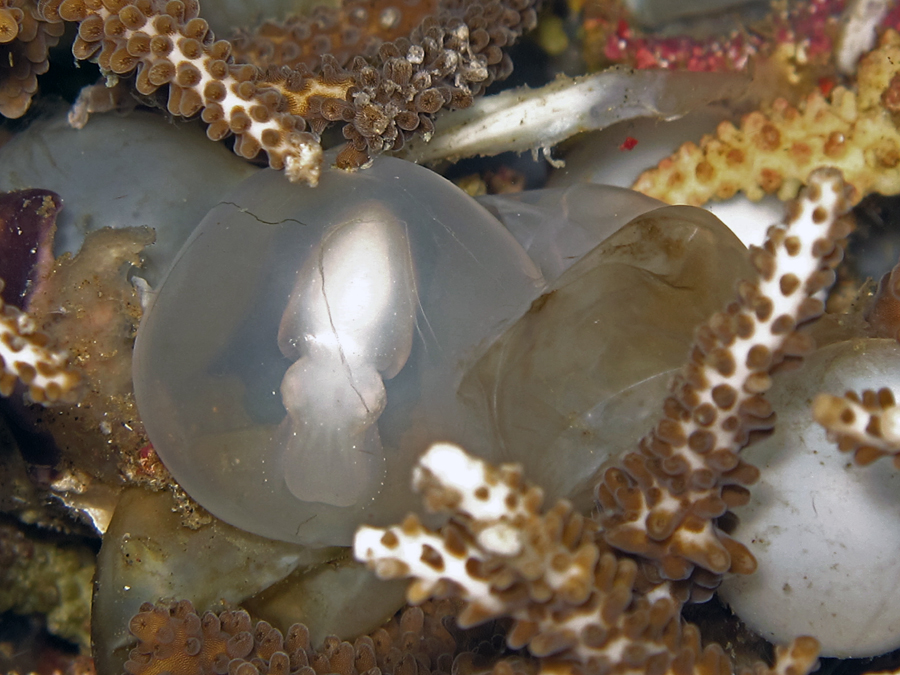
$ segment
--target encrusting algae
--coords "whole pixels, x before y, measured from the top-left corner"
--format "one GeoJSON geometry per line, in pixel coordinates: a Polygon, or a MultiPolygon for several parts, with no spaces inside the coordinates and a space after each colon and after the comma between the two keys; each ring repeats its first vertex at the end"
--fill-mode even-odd
{"type": "Polygon", "coordinates": [[[70,641],[86,652],[90,649],[90,589],[95,570],[94,552],[90,547],[72,539],[49,536],[36,537],[24,527],[17,524],[0,521],[0,612],[11,612],[23,615],[38,613],[46,615],[48,630],[53,634],[70,641]]]}

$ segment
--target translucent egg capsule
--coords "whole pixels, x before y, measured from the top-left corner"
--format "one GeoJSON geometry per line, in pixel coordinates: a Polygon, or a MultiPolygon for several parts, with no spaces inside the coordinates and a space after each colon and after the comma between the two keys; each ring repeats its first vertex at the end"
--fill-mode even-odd
{"type": "Polygon", "coordinates": [[[491,206],[509,229],[456,187],[426,169],[394,159],[381,159],[359,174],[328,172],[316,190],[293,185],[271,171],[252,176],[208,215],[181,252],[142,323],[136,347],[134,376],[138,404],[153,445],[176,479],[193,498],[228,523],[264,536],[313,545],[347,545],[357,525],[392,523],[420,505],[410,490],[410,466],[434,441],[451,441],[487,460],[522,462],[529,478],[545,487],[548,499],[567,497],[588,507],[591,478],[612,454],[628,447],[650,427],[671,371],[685,360],[695,325],[731,297],[736,279],[751,274],[744,247],[716,217],[692,207],[665,207],[627,190],[591,186],[545,191],[491,206]]]}
{"type": "Polygon", "coordinates": [[[474,362],[495,337],[526,311],[544,287],[541,274],[521,247],[495,218],[439,175],[409,163],[387,159],[360,173],[327,172],[316,190],[291,184],[269,170],[252,176],[208,214],[181,251],[144,318],[136,344],[134,372],[137,401],[153,446],[179,483],[199,503],[230,524],[268,537],[315,545],[346,544],[360,522],[385,523],[402,516],[418,502],[410,495],[409,466],[433,440],[451,440],[490,457],[489,436],[456,395],[464,364],[474,362]]]}

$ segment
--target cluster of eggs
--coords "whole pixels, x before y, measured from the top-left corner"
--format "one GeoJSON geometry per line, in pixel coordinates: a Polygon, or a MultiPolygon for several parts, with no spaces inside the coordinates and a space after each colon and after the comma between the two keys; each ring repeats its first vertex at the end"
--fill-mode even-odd
{"type": "MultiPolygon", "coordinates": [[[[199,172],[188,166],[149,193],[172,195],[170,211],[186,221],[166,235],[166,209],[143,200],[130,204],[132,220],[154,212],[161,243],[149,251],[147,307],[133,358],[135,391],[143,422],[160,457],[189,494],[222,520],[264,537],[316,547],[347,544],[359,524],[389,525],[420,504],[409,488],[410,466],[433,441],[452,441],[491,461],[518,461],[551,498],[566,496],[588,510],[592,479],[607,461],[649,430],[672,371],[682,363],[697,323],[730,300],[735,280],[750,273],[743,245],[726,227],[703,211],[667,206],[623,189],[584,184],[477,202],[429,170],[387,157],[359,174],[327,172],[316,190],[289,184],[278,174],[224,161],[215,189],[190,183],[199,172]],[[210,209],[195,230],[182,206],[189,195],[193,208],[210,209]]],[[[897,646],[900,623],[888,578],[894,578],[900,508],[894,473],[847,466],[809,417],[807,402],[818,391],[876,388],[890,382],[899,357],[895,342],[856,337],[825,346],[771,395],[780,420],[775,436],[746,452],[764,473],[734,535],[751,547],[761,566],[754,576],[726,581],[722,595],[750,625],[777,642],[811,632],[835,655],[876,654],[897,646]]],[[[39,157],[8,161],[0,186],[13,189],[39,157]]],[[[48,185],[62,193],[85,195],[83,211],[103,203],[85,188],[74,191],[48,185]]],[[[111,220],[108,214],[84,217],[73,229],[111,220]]],[[[79,201],[66,197],[68,213],[79,217],[79,201]]],[[[129,127],[134,119],[91,122],[129,127]]],[[[155,130],[146,142],[164,154],[155,130]]],[[[128,169],[103,164],[117,175],[128,169]]],[[[184,136],[173,143],[179,157],[184,136]]],[[[123,208],[116,196],[109,211],[123,208]]]]}

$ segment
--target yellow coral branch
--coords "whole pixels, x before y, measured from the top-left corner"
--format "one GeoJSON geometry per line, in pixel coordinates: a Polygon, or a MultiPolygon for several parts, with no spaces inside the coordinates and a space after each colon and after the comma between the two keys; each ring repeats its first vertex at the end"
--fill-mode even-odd
{"type": "Polygon", "coordinates": [[[876,49],[862,59],[859,65],[855,91],[841,87],[834,88],[829,98],[817,90],[796,108],[783,100],[777,100],[768,109],[751,113],[742,119],[739,129],[729,122],[721,123],[714,136],[704,136],[699,145],[689,142],[655,168],[643,173],[634,184],[634,189],[667,202],[702,205],[713,199],[728,199],[742,190],[752,201],[772,192],[782,199],[792,198],[814,169],[824,166],[837,167],[854,190],[852,198],[854,202],[873,192],[889,195],[900,192],[900,132],[897,121],[900,110],[900,34],[887,30],[876,49]]]}

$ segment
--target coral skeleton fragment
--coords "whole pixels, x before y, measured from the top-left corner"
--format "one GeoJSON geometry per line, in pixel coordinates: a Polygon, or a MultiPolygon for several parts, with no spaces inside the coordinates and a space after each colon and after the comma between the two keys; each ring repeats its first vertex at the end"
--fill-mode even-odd
{"type": "Polygon", "coordinates": [[[854,203],[873,192],[889,195],[900,192],[900,136],[895,120],[895,100],[900,92],[900,35],[891,29],[882,35],[879,45],[860,60],[854,90],[839,85],[826,94],[817,88],[796,107],[783,99],[776,100],[767,109],[746,114],[739,126],[724,121],[713,135],[705,136],[699,143],[687,142],[674,154],[638,178],[633,188],[668,202],[702,205],[712,199],[728,199],[741,191],[754,201],[774,192],[783,200],[793,197],[811,169],[817,166],[833,166],[842,170],[848,183],[854,187],[854,203]]]}

